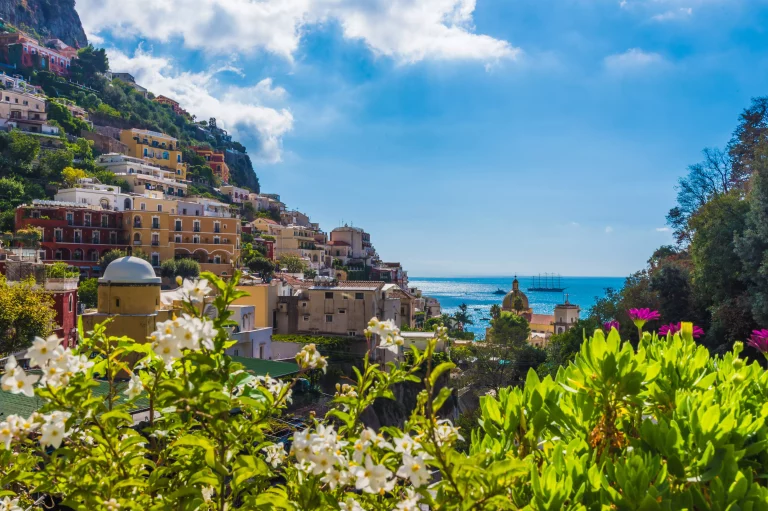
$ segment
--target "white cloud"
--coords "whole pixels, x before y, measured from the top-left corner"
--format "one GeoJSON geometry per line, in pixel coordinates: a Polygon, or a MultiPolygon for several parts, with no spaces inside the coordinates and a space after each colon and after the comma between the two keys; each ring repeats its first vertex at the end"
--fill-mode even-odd
{"type": "Polygon", "coordinates": [[[139,47],[132,57],[114,49],[108,51],[111,68],[116,71],[127,71],[134,75],[138,83],[154,93],[168,96],[176,100],[186,109],[201,119],[215,117],[221,126],[242,139],[253,139],[259,144],[252,157],[265,162],[277,162],[281,160],[282,137],[293,128],[293,117],[289,109],[267,106],[285,97],[286,91],[280,87],[274,87],[271,78],[266,78],[251,87],[235,87],[222,84],[214,77],[220,69],[195,73],[178,71],[170,59],[155,56],[139,47]]]}
{"type": "Polygon", "coordinates": [[[652,16],[651,20],[661,22],[678,20],[687,18],[691,16],[693,12],[693,9],[689,7],[682,7],[680,8],[666,11],[662,13],[652,16]]]}
{"type": "Polygon", "coordinates": [[[606,226],[605,228],[605,232],[606,234],[610,234],[613,233],[614,230],[612,226],[606,226]]]}
{"type": "Polygon", "coordinates": [[[607,69],[614,72],[623,72],[643,69],[664,64],[665,62],[664,58],[659,53],[646,52],[638,48],[633,48],[621,53],[612,55],[605,57],[604,64],[607,69]]]}
{"type": "Polygon", "coordinates": [[[426,59],[463,59],[489,61],[517,57],[522,52],[505,41],[474,32],[472,22],[477,0],[165,0],[78,0],[78,10],[88,34],[98,36],[108,31],[115,37],[138,36],[163,41],[180,36],[187,47],[225,53],[248,52],[260,49],[291,59],[298,48],[303,32],[309,27],[329,21],[338,22],[345,38],[363,41],[375,54],[389,56],[402,63],[410,63],[426,59]]]}
{"type": "Polygon", "coordinates": [[[669,227],[659,227],[661,228],[656,228],[656,231],[659,232],[667,233],[672,231],[673,230],[669,227]]]}

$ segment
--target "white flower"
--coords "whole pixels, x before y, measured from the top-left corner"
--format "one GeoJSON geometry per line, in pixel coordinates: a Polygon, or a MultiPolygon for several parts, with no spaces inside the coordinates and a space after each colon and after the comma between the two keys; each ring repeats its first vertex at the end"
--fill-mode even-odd
{"type": "Polygon", "coordinates": [[[381,341],[378,347],[380,349],[386,349],[390,351],[395,354],[398,354],[400,350],[400,347],[404,345],[404,339],[400,335],[394,334],[390,334],[381,337],[381,341]]]}
{"type": "Polygon", "coordinates": [[[404,499],[397,504],[394,511],[419,511],[418,503],[419,501],[419,495],[415,493],[413,489],[409,488],[406,491],[406,495],[404,499]]]}
{"type": "Polygon", "coordinates": [[[4,372],[0,381],[0,385],[2,385],[2,389],[8,391],[12,385],[11,380],[14,379],[16,374],[22,369],[18,367],[17,361],[14,356],[10,355],[7,359],[4,369],[4,372]]]}
{"type": "Polygon", "coordinates": [[[395,480],[391,478],[393,473],[387,469],[384,465],[376,465],[372,460],[370,455],[366,455],[364,466],[357,466],[352,469],[352,473],[356,479],[356,488],[367,493],[378,493],[382,494],[392,490],[395,484],[395,480]]]}
{"type": "Polygon", "coordinates": [[[402,465],[398,470],[396,475],[404,479],[409,479],[416,488],[424,485],[430,480],[430,475],[427,469],[424,459],[419,456],[412,456],[408,454],[403,455],[402,465]]]}
{"type": "Polygon", "coordinates": [[[108,500],[109,501],[104,501],[104,503],[106,511],[118,511],[121,507],[121,506],[114,497],[108,500]]]}
{"type": "Polygon", "coordinates": [[[399,330],[392,320],[380,321],[375,317],[368,322],[368,328],[364,331],[368,335],[377,335],[382,338],[398,336],[400,332],[399,330]]]}
{"type": "Polygon", "coordinates": [[[349,497],[344,501],[339,501],[339,506],[341,511],[364,511],[364,509],[353,497],[349,497]]]}
{"type": "Polygon", "coordinates": [[[211,502],[214,494],[214,490],[213,486],[207,486],[201,490],[203,498],[205,502],[211,502]]]}
{"type": "Polygon", "coordinates": [[[276,468],[282,463],[286,456],[286,453],[283,444],[273,444],[268,446],[263,449],[266,453],[266,461],[274,468],[276,468]]]}
{"type": "Polygon", "coordinates": [[[143,390],[143,385],[141,379],[138,375],[134,373],[131,377],[127,388],[124,392],[129,399],[132,399],[139,396],[143,390]]]}
{"type": "Polygon", "coordinates": [[[0,511],[23,511],[23,508],[19,506],[19,499],[11,499],[10,497],[6,497],[0,501],[0,511]]]}
{"type": "Polygon", "coordinates": [[[338,383],[335,385],[336,389],[335,397],[357,397],[358,395],[356,391],[355,387],[348,384],[340,384],[338,383]]]}
{"type": "Polygon", "coordinates": [[[202,320],[201,325],[198,331],[200,337],[200,341],[203,347],[209,350],[214,350],[215,347],[214,342],[217,332],[213,325],[211,321],[206,320],[202,320]]]}
{"type": "Polygon", "coordinates": [[[60,346],[61,341],[56,335],[52,335],[45,339],[36,336],[31,347],[27,352],[31,366],[38,366],[43,367],[54,355],[56,348],[60,346]]]}
{"type": "Polygon", "coordinates": [[[322,483],[328,484],[331,490],[335,490],[336,488],[343,487],[349,484],[350,478],[350,473],[344,469],[340,470],[334,467],[330,468],[321,479],[322,483]]]}
{"type": "Polygon", "coordinates": [[[5,379],[3,381],[3,389],[8,390],[13,394],[23,394],[29,397],[34,397],[34,384],[40,379],[40,375],[30,374],[26,374],[22,368],[15,368],[13,378],[5,379]]]}
{"type": "Polygon", "coordinates": [[[6,450],[9,449],[15,433],[14,429],[15,429],[9,421],[0,422],[0,444],[3,445],[6,450]]]}
{"type": "Polygon", "coordinates": [[[435,429],[436,441],[439,447],[445,444],[449,444],[456,440],[465,440],[458,432],[458,428],[454,427],[448,419],[439,420],[435,429]]]}
{"type": "MultiPolygon", "coordinates": [[[[266,389],[277,400],[284,390],[289,384],[279,380],[274,379],[268,376],[257,376],[247,384],[253,387],[259,386],[266,389]]],[[[291,402],[292,391],[288,390],[284,399],[289,403],[291,402]]]]}
{"type": "Polygon", "coordinates": [[[211,292],[208,281],[203,279],[195,280],[189,280],[187,279],[183,281],[181,294],[191,302],[200,302],[211,292]]]}
{"type": "Polygon", "coordinates": [[[41,435],[39,441],[42,446],[53,446],[55,449],[59,447],[65,437],[69,436],[70,432],[66,432],[65,422],[68,417],[68,414],[63,412],[54,412],[45,418],[46,422],[41,426],[41,435]]]}
{"type": "Polygon", "coordinates": [[[353,447],[353,459],[357,464],[362,463],[368,447],[371,443],[359,438],[355,443],[353,447]]]}
{"type": "Polygon", "coordinates": [[[318,352],[314,343],[303,346],[305,347],[296,355],[296,361],[302,369],[316,369],[321,368],[325,373],[327,369],[327,361],[325,357],[321,356],[319,352],[318,352]]]}
{"type": "Polygon", "coordinates": [[[486,396],[495,397],[497,396],[497,394],[495,389],[489,389],[485,394],[486,396]]]}
{"type": "Polygon", "coordinates": [[[394,447],[394,451],[398,453],[405,454],[411,454],[414,449],[417,445],[416,441],[410,437],[410,435],[406,433],[402,437],[393,439],[394,447]]]}

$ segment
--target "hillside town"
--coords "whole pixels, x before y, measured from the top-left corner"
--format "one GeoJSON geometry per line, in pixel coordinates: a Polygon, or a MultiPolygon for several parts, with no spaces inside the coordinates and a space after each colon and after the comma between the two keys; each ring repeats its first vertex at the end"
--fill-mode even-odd
{"type": "MultiPolygon", "coordinates": [[[[16,74],[1,72],[0,129],[37,138],[42,152],[60,150],[66,143],[84,139],[92,149],[97,172],[107,172],[112,184],[103,183],[96,177],[77,172],[70,181],[53,190],[51,199],[37,199],[15,206],[14,231],[4,233],[0,246],[0,271],[11,284],[34,276],[37,283],[53,296],[56,315],[54,331],[67,347],[76,345],[78,317],[88,329],[108,317],[113,319],[111,329],[143,340],[178,302],[177,281],[162,272],[164,262],[193,260],[201,272],[210,272],[226,280],[241,271],[241,286],[250,295],[234,306],[236,322],[234,355],[269,360],[293,360],[301,345],[272,342],[272,335],[338,336],[362,340],[368,320],[375,315],[408,330],[422,329],[427,320],[441,316],[440,302],[409,286],[407,271],[398,262],[386,262],[375,250],[370,233],[359,227],[344,225],[325,231],[307,213],[286,207],[279,194],[260,193],[236,182],[229,168],[239,156],[235,150],[220,151],[208,145],[192,145],[185,149],[201,158],[214,175],[213,188],[190,174],[180,140],[168,134],[106,122],[73,102],[50,98],[41,87],[16,74]],[[77,134],[64,133],[59,123],[48,118],[51,105],[62,105],[84,126],[77,134]],[[78,286],[89,279],[98,279],[99,303],[78,303],[78,286]],[[111,252],[144,262],[116,280],[121,263],[103,264],[111,252]],[[128,283],[131,274],[132,296],[121,297],[110,291],[111,303],[101,303],[102,288],[128,283]],[[244,258],[247,253],[273,264],[254,271],[244,258]],[[162,292],[154,299],[136,290],[147,283],[151,290],[161,282],[162,292]],[[45,268],[67,266],[67,278],[51,278],[45,268]]],[[[78,52],[58,39],[41,40],[6,25],[6,33],[0,35],[0,68],[44,70],[66,80],[78,52]]],[[[168,108],[172,114],[188,121],[193,117],[171,98],[154,94],[138,84],[129,71],[103,73],[107,83],[124,83],[142,97],[168,108]]],[[[213,130],[228,134],[206,122],[193,125],[206,141],[213,130]]]]}

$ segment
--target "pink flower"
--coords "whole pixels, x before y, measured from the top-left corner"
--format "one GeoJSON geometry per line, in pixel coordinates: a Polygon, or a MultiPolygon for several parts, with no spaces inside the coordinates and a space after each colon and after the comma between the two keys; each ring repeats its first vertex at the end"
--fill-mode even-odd
{"type": "MultiPolygon", "coordinates": [[[[681,331],[682,327],[681,323],[673,324],[664,325],[660,327],[659,331],[659,335],[662,336],[673,335],[681,331]]],[[[699,338],[704,335],[704,330],[700,327],[694,325],[692,334],[694,338],[699,338]]]]}
{"type": "Polygon", "coordinates": [[[642,328],[647,321],[656,320],[660,318],[660,315],[658,311],[653,311],[648,308],[643,308],[641,309],[631,309],[628,311],[630,318],[638,329],[642,328]]]}
{"type": "Polygon", "coordinates": [[[615,320],[611,320],[611,321],[606,322],[602,325],[606,331],[606,332],[610,333],[611,330],[615,328],[618,332],[620,329],[620,324],[619,322],[615,320]]]}
{"type": "Polygon", "coordinates": [[[748,344],[761,352],[765,354],[768,353],[768,330],[763,329],[761,330],[754,330],[748,344]]]}

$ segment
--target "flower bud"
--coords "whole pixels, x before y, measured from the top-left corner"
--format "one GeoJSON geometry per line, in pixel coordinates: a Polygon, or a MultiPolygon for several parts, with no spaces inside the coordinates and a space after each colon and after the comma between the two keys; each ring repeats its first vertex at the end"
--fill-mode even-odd
{"type": "Polygon", "coordinates": [[[744,364],[744,362],[742,359],[738,358],[737,358],[733,361],[733,365],[734,369],[738,370],[742,368],[744,364]]]}

